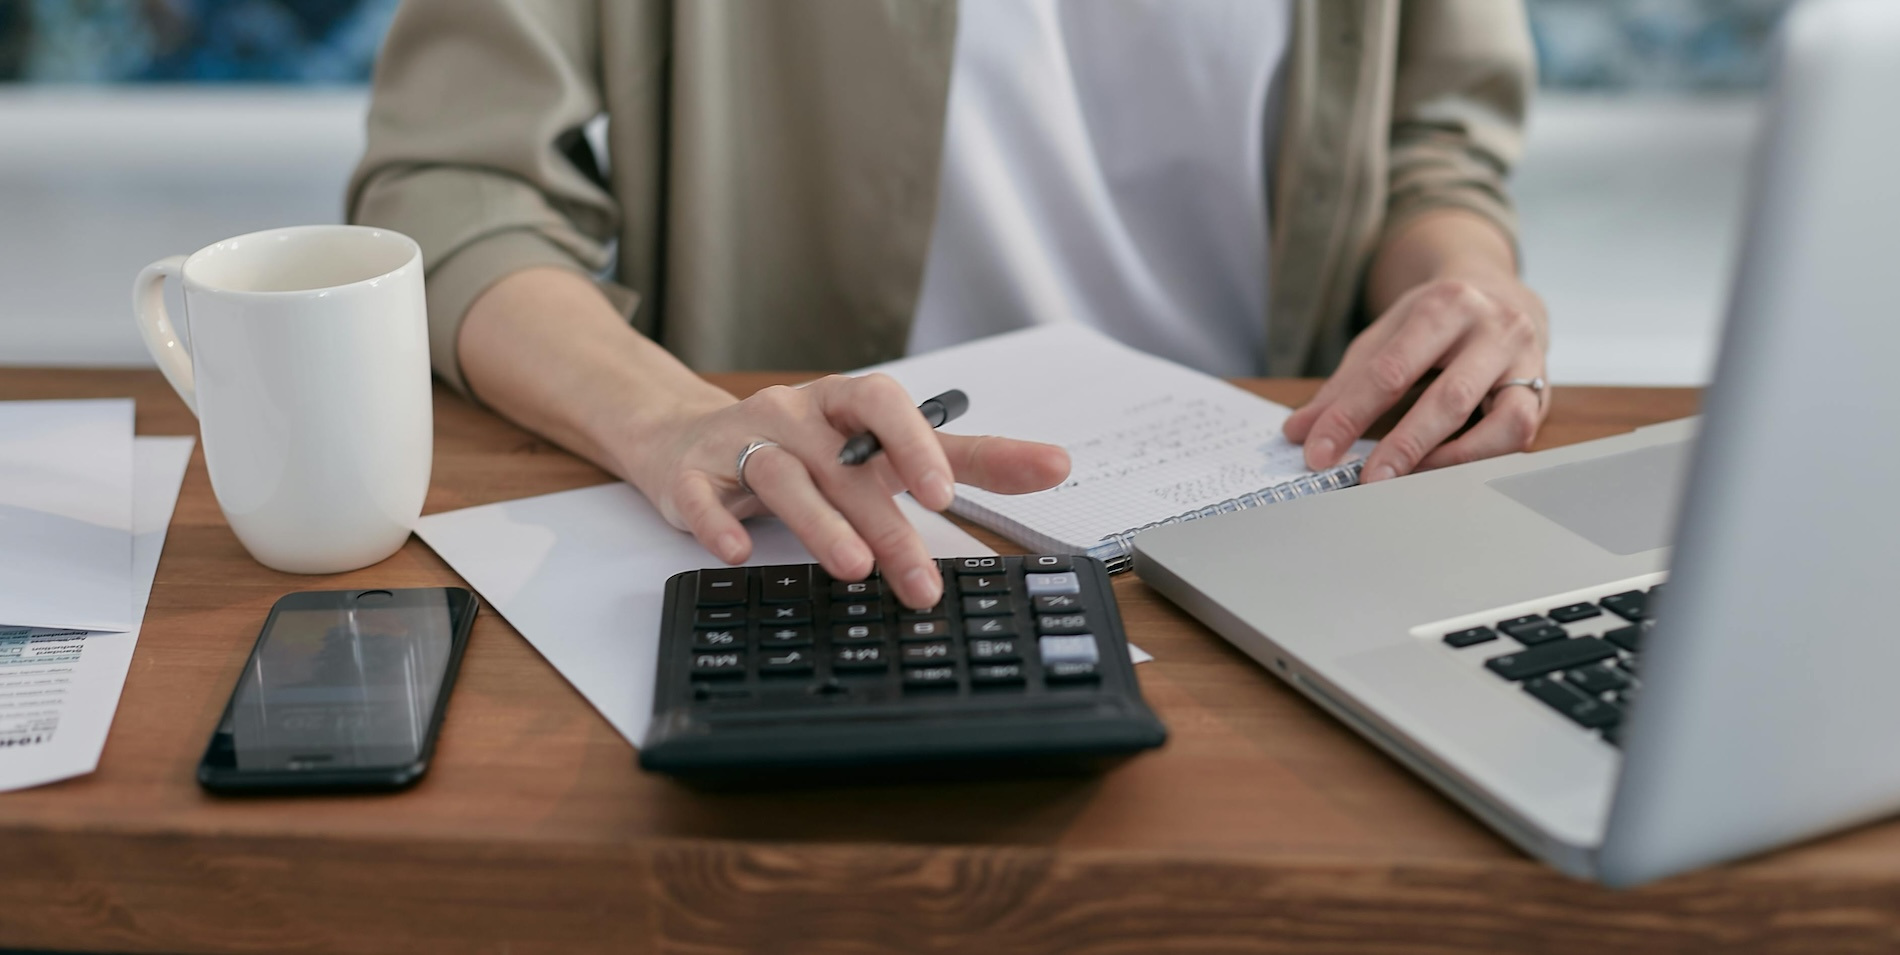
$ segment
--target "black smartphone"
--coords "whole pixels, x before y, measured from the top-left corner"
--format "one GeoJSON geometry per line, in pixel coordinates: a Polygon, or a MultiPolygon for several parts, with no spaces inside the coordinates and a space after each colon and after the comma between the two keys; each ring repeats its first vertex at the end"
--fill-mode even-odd
{"type": "Polygon", "coordinates": [[[460,587],[291,593],[274,604],[198,769],[199,784],[217,792],[291,792],[393,789],[413,784],[426,770],[479,603],[474,594],[460,587]]]}

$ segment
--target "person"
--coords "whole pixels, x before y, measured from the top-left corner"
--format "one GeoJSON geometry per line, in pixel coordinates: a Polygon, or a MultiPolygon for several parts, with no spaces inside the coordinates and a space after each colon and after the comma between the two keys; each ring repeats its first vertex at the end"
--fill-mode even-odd
{"type": "Polygon", "coordinates": [[[1068,472],[1062,449],[1010,439],[933,433],[891,379],[834,377],[737,399],[697,375],[726,369],[845,369],[1037,322],[1085,321],[1126,342],[1222,375],[1331,375],[1284,427],[1314,469],[1327,467],[1411,391],[1418,397],[1366,459],[1366,481],[1525,448],[1544,417],[1545,307],[1519,279],[1505,173],[1516,156],[1535,63],[1520,0],[601,0],[409,0],[395,17],[376,70],[366,153],[349,186],[349,218],[411,234],[424,249],[433,366],[449,384],[630,482],[720,559],[737,564],[751,552],[742,518],[770,511],[783,519],[832,575],[855,580],[877,569],[902,601],[923,608],[940,599],[941,578],[892,496],[905,490],[930,509],[947,508],[957,481],[1008,494],[1052,487],[1068,472]],[[839,446],[861,428],[879,436],[885,452],[861,469],[837,464],[839,446]]]}

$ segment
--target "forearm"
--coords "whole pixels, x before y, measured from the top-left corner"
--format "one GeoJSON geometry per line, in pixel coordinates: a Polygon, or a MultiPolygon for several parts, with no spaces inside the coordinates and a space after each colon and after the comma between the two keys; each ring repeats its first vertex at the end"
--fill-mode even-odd
{"type": "Polygon", "coordinates": [[[1448,208],[1419,215],[1403,228],[1386,236],[1369,269],[1366,286],[1368,311],[1382,315],[1407,293],[1418,286],[1439,279],[1489,279],[1515,276],[1517,264],[1513,245],[1495,223],[1477,213],[1455,208],[1448,208]]]}
{"type": "Polygon", "coordinates": [[[470,307],[456,341],[464,378],[472,392],[489,407],[647,491],[647,482],[630,456],[652,442],[665,424],[732,404],[735,397],[703,380],[654,342],[633,330],[588,278],[561,268],[534,268],[510,274],[482,294],[470,307]]]}

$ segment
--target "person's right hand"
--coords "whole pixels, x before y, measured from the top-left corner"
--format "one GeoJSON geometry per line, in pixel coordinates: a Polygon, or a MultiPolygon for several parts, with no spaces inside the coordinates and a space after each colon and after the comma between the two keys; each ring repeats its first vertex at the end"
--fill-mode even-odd
{"type": "Polygon", "coordinates": [[[1000,493],[1024,493],[1052,487],[1068,475],[1070,458],[1061,447],[997,437],[943,434],[930,428],[903,387],[886,375],[832,376],[797,387],[775,386],[723,407],[684,411],[630,462],[626,472],[672,525],[691,532],[712,553],[732,565],[748,559],[753,544],[740,520],[769,511],[781,518],[833,577],[860,580],[877,565],[882,578],[907,607],[933,606],[942,595],[942,579],[921,538],[891,498],[907,489],[924,507],[941,511],[953,502],[953,480],[1000,493]],[[849,436],[865,431],[875,434],[884,450],[862,466],[844,467],[836,458],[849,436]],[[756,439],[777,443],[754,452],[744,468],[751,495],[740,485],[736,465],[740,453],[756,439]]]}

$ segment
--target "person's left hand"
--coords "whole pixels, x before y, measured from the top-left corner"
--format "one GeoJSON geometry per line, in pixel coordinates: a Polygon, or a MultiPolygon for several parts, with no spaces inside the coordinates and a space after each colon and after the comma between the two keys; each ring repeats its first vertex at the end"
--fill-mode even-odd
{"type": "Polygon", "coordinates": [[[1351,343],[1340,365],[1314,398],[1288,418],[1284,430],[1289,439],[1305,446],[1306,466],[1319,471],[1337,465],[1352,443],[1434,369],[1440,374],[1367,457],[1361,480],[1373,482],[1419,470],[1457,464],[1528,448],[1547,412],[1550,395],[1524,387],[1497,387],[1506,380],[1544,377],[1549,323],[1543,302],[1514,275],[1502,270],[1434,279],[1411,289],[1351,343]],[[1482,404],[1484,417],[1462,434],[1458,434],[1482,404]]]}

